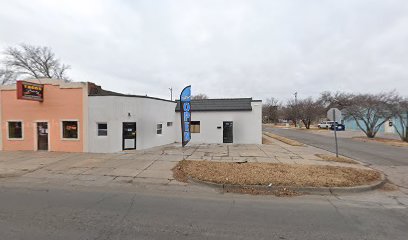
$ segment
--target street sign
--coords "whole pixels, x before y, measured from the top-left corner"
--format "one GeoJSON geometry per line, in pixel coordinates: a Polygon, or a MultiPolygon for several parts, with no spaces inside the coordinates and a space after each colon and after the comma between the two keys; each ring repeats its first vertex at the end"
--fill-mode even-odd
{"type": "Polygon", "coordinates": [[[337,108],[332,108],[328,110],[327,114],[327,118],[332,121],[339,122],[341,122],[342,118],[342,114],[340,110],[337,108]],[[333,113],[334,111],[334,115],[333,113]]]}

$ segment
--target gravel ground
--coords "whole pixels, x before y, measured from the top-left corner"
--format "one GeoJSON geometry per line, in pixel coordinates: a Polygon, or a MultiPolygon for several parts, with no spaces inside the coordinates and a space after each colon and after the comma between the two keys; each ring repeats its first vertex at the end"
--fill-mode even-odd
{"type": "Polygon", "coordinates": [[[349,187],[367,184],[380,179],[380,173],[373,170],[363,169],[359,169],[348,167],[343,167],[312,165],[285,164],[267,163],[234,163],[207,161],[198,161],[182,160],[173,170],[175,179],[186,182],[189,177],[204,181],[212,182],[222,184],[245,185],[263,185],[284,186],[307,187],[349,187]]]}

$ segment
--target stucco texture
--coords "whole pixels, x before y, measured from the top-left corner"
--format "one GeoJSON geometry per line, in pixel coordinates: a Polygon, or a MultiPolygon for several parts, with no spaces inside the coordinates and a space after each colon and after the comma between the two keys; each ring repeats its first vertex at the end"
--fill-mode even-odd
{"type": "Polygon", "coordinates": [[[55,85],[44,85],[44,102],[24,100],[18,100],[16,90],[2,90],[1,95],[1,102],[2,106],[1,110],[2,140],[3,150],[37,150],[37,143],[36,122],[48,122],[49,144],[49,151],[79,152],[83,152],[83,88],[61,88],[55,85]],[[62,140],[62,120],[77,120],[79,123],[79,138],[74,140],[62,140]],[[23,140],[9,140],[7,134],[7,122],[15,120],[23,122],[23,140]]]}

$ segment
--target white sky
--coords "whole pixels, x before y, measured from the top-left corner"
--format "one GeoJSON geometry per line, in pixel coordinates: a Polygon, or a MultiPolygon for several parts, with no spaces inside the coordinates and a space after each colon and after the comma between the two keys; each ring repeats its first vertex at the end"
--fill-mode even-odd
{"type": "Polygon", "coordinates": [[[296,90],[300,97],[315,96],[325,90],[334,90],[364,92],[376,92],[397,89],[403,96],[408,94],[408,0],[324,0],[238,1],[207,0],[163,1],[155,0],[137,1],[101,0],[87,1],[63,0],[12,1],[0,0],[0,48],[21,43],[49,46],[64,63],[71,65],[72,69],[68,73],[73,80],[95,82],[107,89],[120,92],[169,98],[169,87],[173,87],[176,96],[185,85],[192,84],[192,93],[204,93],[211,97],[252,97],[259,99],[274,97],[284,100],[292,97],[296,90]]]}

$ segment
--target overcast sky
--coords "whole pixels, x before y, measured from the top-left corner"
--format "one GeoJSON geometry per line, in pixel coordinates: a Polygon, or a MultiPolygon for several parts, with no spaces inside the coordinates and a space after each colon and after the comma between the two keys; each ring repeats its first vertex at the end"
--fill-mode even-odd
{"type": "Polygon", "coordinates": [[[140,1],[98,0],[92,1],[58,0],[14,1],[0,0],[0,48],[21,43],[49,46],[63,62],[73,67],[68,73],[73,80],[95,82],[107,89],[120,92],[169,98],[169,87],[173,87],[176,96],[185,85],[192,84],[192,93],[204,93],[213,98],[248,97],[259,99],[274,97],[287,100],[297,91],[300,98],[319,95],[322,90],[334,90],[364,92],[376,92],[395,89],[408,96],[408,0],[366,0],[274,1],[204,0],[166,1],[152,0],[140,1]]]}

